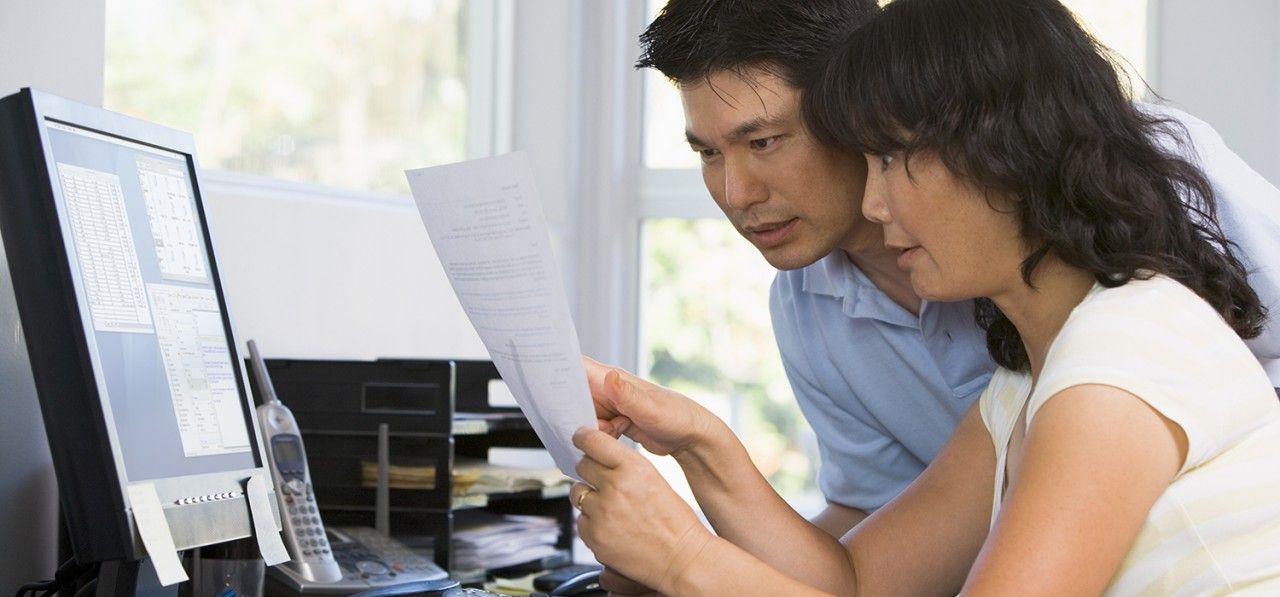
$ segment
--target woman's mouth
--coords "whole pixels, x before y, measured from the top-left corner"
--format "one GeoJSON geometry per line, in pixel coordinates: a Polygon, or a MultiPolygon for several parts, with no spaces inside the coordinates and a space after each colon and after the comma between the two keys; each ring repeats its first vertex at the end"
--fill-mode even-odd
{"type": "Polygon", "coordinates": [[[898,267],[903,270],[909,269],[910,265],[921,250],[919,246],[917,246],[901,250],[896,262],[898,267]]]}

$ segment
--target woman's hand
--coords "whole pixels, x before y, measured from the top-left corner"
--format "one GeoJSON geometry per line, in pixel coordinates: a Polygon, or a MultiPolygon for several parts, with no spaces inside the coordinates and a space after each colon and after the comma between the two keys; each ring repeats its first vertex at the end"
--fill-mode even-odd
{"type": "Polygon", "coordinates": [[[722,424],[712,413],[684,395],[641,379],[623,370],[602,364],[585,357],[583,361],[601,430],[616,438],[625,434],[656,455],[675,455],[689,448],[700,437],[704,437],[722,424]]]}
{"type": "Polygon", "coordinates": [[[578,522],[579,535],[592,550],[599,561],[621,575],[659,591],[669,588],[712,537],[691,509],[671,488],[647,459],[604,432],[583,427],[574,436],[574,444],[586,454],[576,471],[587,483],[576,483],[569,498],[581,512],[578,522]]]}

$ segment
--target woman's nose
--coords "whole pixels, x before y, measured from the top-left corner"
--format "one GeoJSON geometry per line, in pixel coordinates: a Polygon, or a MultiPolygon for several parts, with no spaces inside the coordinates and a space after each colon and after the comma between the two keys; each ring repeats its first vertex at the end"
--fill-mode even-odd
{"type": "Polygon", "coordinates": [[[877,172],[876,164],[869,164],[866,185],[863,196],[862,209],[864,217],[873,222],[883,224],[889,221],[890,215],[884,198],[885,188],[883,176],[877,172]]]}

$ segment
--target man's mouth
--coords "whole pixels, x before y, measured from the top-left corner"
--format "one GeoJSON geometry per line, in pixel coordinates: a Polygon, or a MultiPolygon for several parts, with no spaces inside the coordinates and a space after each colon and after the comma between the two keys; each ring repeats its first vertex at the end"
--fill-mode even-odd
{"type": "Polygon", "coordinates": [[[746,227],[744,229],[748,236],[758,247],[765,248],[775,246],[785,241],[797,222],[796,218],[746,227]]]}

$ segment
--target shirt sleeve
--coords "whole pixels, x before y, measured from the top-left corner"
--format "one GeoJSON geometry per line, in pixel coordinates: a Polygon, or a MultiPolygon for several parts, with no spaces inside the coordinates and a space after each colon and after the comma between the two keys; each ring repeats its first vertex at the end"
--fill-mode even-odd
{"type": "MultiPolygon", "coordinates": [[[[774,331],[785,371],[801,411],[814,431],[821,459],[818,471],[818,485],[827,501],[871,513],[890,501],[917,477],[926,466],[871,417],[860,410],[849,387],[828,388],[820,381],[819,368],[829,366],[839,355],[829,355],[820,339],[813,313],[803,303],[813,297],[797,294],[796,281],[789,278],[789,272],[780,272],[771,287],[770,308],[774,331]]],[[[846,367],[856,367],[858,363],[841,363],[846,367]]]]}
{"type": "Polygon", "coordinates": [[[1051,347],[1041,377],[1027,407],[1027,420],[1032,420],[1041,406],[1065,389],[1083,384],[1100,384],[1119,388],[1137,397],[1183,430],[1188,440],[1188,453],[1181,472],[1187,471],[1211,459],[1268,419],[1268,409],[1274,409],[1274,396],[1267,379],[1248,349],[1210,306],[1185,287],[1167,278],[1158,277],[1102,291],[1100,297],[1089,299],[1073,312],[1051,347]]]}

